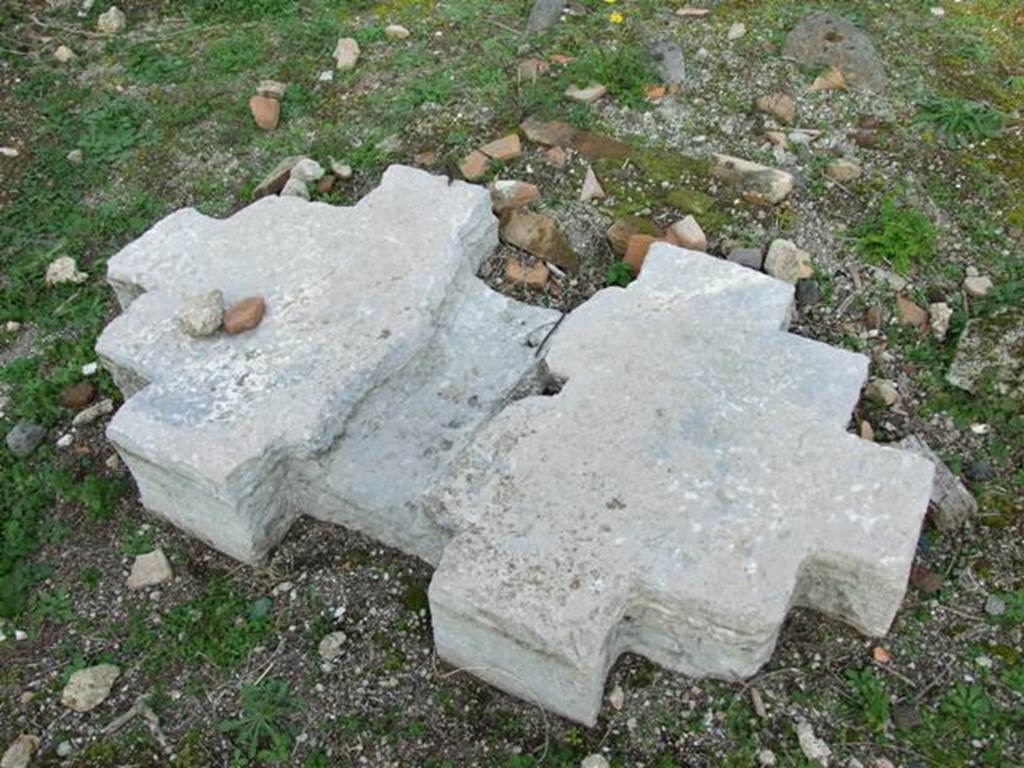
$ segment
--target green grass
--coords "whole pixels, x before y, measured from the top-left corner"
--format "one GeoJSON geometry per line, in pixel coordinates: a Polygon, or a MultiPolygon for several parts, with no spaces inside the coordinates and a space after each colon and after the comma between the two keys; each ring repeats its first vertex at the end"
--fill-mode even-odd
{"type": "Polygon", "coordinates": [[[241,756],[248,761],[255,761],[261,764],[281,764],[286,762],[290,756],[298,730],[293,721],[302,704],[293,698],[285,681],[269,678],[256,685],[242,685],[241,690],[242,713],[239,718],[223,721],[218,725],[218,730],[231,735],[241,756]]]}
{"type": "Polygon", "coordinates": [[[987,104],[967,99],[950,97],[933,97],[921,103],[914,121],[916,125],[930,127],[940,134],[950,148],[955,149],[987,139],[1000,137],[1005,119],[1002,114],[987,104]]]}
{"type": "Polygon", "coordinates": [[[908,274],[912,268],[928,264],[936,254],[937,234],[934,224],[924,213],[894,194],[884,197],[875,212],[860,225],[852,230],[858,252],[870,263],[885,264],[900,274],[908,274]]]}

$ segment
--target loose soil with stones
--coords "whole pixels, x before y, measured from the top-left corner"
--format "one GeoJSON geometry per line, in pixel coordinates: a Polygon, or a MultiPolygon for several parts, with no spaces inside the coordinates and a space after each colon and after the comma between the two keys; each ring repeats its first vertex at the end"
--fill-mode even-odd
{"type": "MultiPolygon", "coordinates": [[[[27,419],[48,427],[47,443],[26,461],[0,453],[0,752],[23,732],[42,739],[32,765],[573,766],[597,752],[615,766],[759,765],[810,766],[795,731],[806,720],[843,766],[1014,766],[1024,763],[1024,509],[1024,428],[1021,405],[991,386],[967,396],[943,380],[966,322],[1024,302],[1024,15],[1003,0],[921,3],[842,0],[814,5],[846,15],[870,36],[888,66],[887,93],[807,90],[820,71],[781,58],[784,37],[808,7],[780,0],[707,2],[707,18],[679,17],[683,2],[580,0],[549,33],[526,35],[527,2],[478,0],[138,1],[124,3],[129,27],[113,40],[94,34],[102,1],[80,18],[80,3],[13,0],[0,9],[0,145],[19,149],[17,158],[0,157],[0,400],[0,433],[27,419]],[[592,162],[609,197],[589,205],[577,201],[588,162],[573,151],[566,169],[553,168],[524,136],[522,157],[493,169],[491,176],[529,180],[583,259],[579,274],[553,274],[542,292],[507,285],[503,266],[516,249],[503,245],[481,271],[493,288],[567,312],[603,288],[616,257],[603,234],[620,215],[640,215],[664,228],[684,216],[673,191],[709,193],[715,206],[698,218],[715,254],[784,237],[813,255],[820,300],[797,313],[795,332],[871,355],[873,376],[895,382],[901,397],[891,409],[863,401],[850,428],[869,422],[878,442],[918,434],[966,481],[979,500],[979,516],[959,532],[922,531],[916,576],[889,636],[873,640],[810,612],[793,611],[771,664],[745,684],[691,680],[627,654],[612,669],[600,723],[588,730],[496,691],[434,657],[426,597],[428,566],[341,529],[303,519],[263,568],[242,567],[146,514],[103,434],[105,420],[76,430],[71,448],[55,448],[74,415],[57,404],[61,389],[82,379],[97,333],[117,312],[104,276],[106,259],[164,215],[187,204],[221,217],[245,205],[262,176],[286,155],[351,163],[356,175],[315,200],[350,205],[375,186],[386,164],[436,152],[428,169],[447,174],[473,148],[510,133],[532,114],[621,139],[635,147],[630,160],[592,162]],[[711,151],[747,158],[796,174],[799,188],[781,207],[754,209],[705,175],[702,163],[711,151]],[[123,670],[106,702],[85,715],[63,708],[59,694],[72,671],[108,661],[123,670]],[[796,128],[822,132],[775,151],[764,133],[779,127],[751,107],[757,97],[782,90],[796,98],[796,128]],[[651,102],[647,88],[657,84],[648,45],[663,36],[680,42],[687,67],[681,90],[651,102]],[[949,335],[941,341],[895,321],[899,291],[923,306],[945,300],[955,311],[949,335]],[[260,79],[287,81],[280,126],[271,133],[253,127],[246,105],[260,79]],[[958,136],[919,116],[930,98],[939,96],[950,120],[972,100],[1001,115],[997,132],[969,120],[958,136]],[[898,236],[915,212],[926,222],[910,239],[935,241],[904,273],[864,249],[874,235],[894,254],[907,243],[898,236]],[[172,581],[136,593],[125,586],[134,556],[160,546],[176,573],[172,581]],[[356,36],[364,52],[356,69],[319,83],[338,37],[356,36]],[[81,286],[44,287],[46,264],[66,254],[91,278],[81,286]],[[572,56],[533,83],[516,82],[517,60],[572,56]],[[828,161],[844,155],[864,167],[861,178],[838,185],[823,174],[828,161]],[[567,85],[607,84],[610,94],[592,106],[563,99],[567,85]],[[981,300],[961,289],[969,267],[991,277],[996,288],[981,300]],[[327,663],[316,652],[322,637],[344,631],[341,655],[327,663]],[[156,722],[141,715],[110,729],[144,695],[156,722]],[[391,22],[412,30],[408,41],[388,41],[382,30],[391,22]],[[79,58],[61,66],[51,56],[58,44],[72,46],[79,58]],[[388,154],[376,144],[397,133],[402,149],[388,154]],[[865,323],[871,307],[884,317],[879,329],[865,323]],[[727,31],[740,20],[748,33],[729,41],[727,31]],[[80,147],[81,166],[66,159],[80,147]]],[[[120,397],[107,375],[99,375],[100,397],[120,397]]]]}

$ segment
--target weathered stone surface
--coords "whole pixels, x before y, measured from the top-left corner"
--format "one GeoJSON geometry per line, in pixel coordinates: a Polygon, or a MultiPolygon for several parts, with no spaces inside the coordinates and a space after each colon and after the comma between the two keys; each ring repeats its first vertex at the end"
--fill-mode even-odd
{"type": "Polygon", "coordinates": [[[996,388],[1005,394],[1024,402],[1024,309],[1018,307],[1003,310],[986,317],[970,320],[960,337],[954,359],[946,376],[948,383],[969,392],[975,392],[983,379],[989,377],[996,388]]]}
{"type": "Polygon", "coordinates": [[[65,707],[81,713],[90,711],[100,705],[109,695],[113,685],[121,673],[120,667],[110,664],[101,664],[76,671],[71,676],[61,695],[61,702],[65,707]]]}
{"type": "Polygon", "coordinates": [[[637,275],[641,270],[648,254],[652,246],[658,242],[664,242],[664,238],[643,234],[634,234],[629,237],[623,259],[633,270],[637,275]]]}
{"type": "Polygon", "coordinates": [[[845,159],[841,158],[833,161],[826,166],[825,173],[833,180],[842,183],[849,182],[855,180],[861,176],[863,172],[862,168],[858,163],[845,159]]]}
{"type": "Polygon", "coordinates": [[[410,37],[411,33],[408,29],[401,25],[397,24],[390,24],[384,28],[385,36],[390,40],[395,41],[404,40],[410,37]]]}
{"type": "Polygon", "coordinates": [[[130,589],[141,589],[155,586],[170,580],[173,576],[173,571],[162,549],[158,549],[148,553],[137,556],[134,561],[126,585],[130,589]]]}
{"type": "Polygon", "coordinates": [[[627,289],[607,289],[573,312],[554,335],[545,359],[552,377],[565,383],[557,396],[519,399],[486,425],[458,462],[431,504],[454,531],[430,586],[431,614],[439,655],[508,691],[542,702],[571,718],[593,724],[602,698],[605,675],[619,654],[629,650],[682,673],[733,679],[751,674],[769,658],[788,609],[797,604],[841,618],[869,635],[886,632],[903,596],[931,486],[932,466],[917,456],[863,441],[844,430],[867,373],[866,358],[784,333],[792,308],[792,287],[719,259],[659,244],[653,247],[640,278],[627,289]]]}
{"type": "Polygon", "coordinates": [[[827,12],[813,14],[800,20],[787,36],[782,54],[808,66],[831,66],[840,70],[851,88],[880,92],[885,90],[887,78],[882,59],[870,39],[857,27],[842,17],[827,12]]]}
{"type": "Polygon", "coordinates": [[[558,318],[554,311],[525,306],[491,291],[474,275],[497,244],[497,226],[487,189],[397,166],[386,171],[381,186],[353,208],[269,196],[221,222],[187,209],[169,216],[110,260],[107,274],[125,310],[102,334],[96,349],[128,399],[108,426],[108,434],[138,483],[145,506],[240,560],[256,562],[275,544],[300,512],[349,526],[435,562],[445,537],[424,519],[417,501],[478,428],[539,365],[525,340],[532,331],[558,318]],[[198,342],[182,333],[173,320],[184,297],[217,287],[231,302],[248,295],[264,295],[271,310],[258,328],[238,336],[218,335],[198,342]]]}
{"type": "Polygon", "coordinates": [[[923,457],[932,462],[936,468],[931,496],[932,518],[938,528],[947,531],[955,530],[977,514],[978,505],[973,496],[960,480],[930,448],[925,442],[914,434],[901,440],[898,447],[923,457]]]}
{"type": "Polygon", "coordinates": [[[579,269],[579,257],[573,250],[571,245],[555,220],[550,216],[519,210],[514,210],[502,228],[502,238],[507,242],[520,248],[537,257],[551,262],[561,267],[575,271],[579,269]]]}

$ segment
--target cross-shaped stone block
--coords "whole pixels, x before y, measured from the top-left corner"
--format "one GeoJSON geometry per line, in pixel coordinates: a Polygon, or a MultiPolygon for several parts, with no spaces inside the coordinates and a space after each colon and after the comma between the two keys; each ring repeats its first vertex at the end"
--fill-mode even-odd
{"type": "Polygon", "coordinates": [[[380,187],[351,209],[307,202],[295,197],[267,197],[221,222],[190,209],[174,213],[111,259],[107,274],[125,310],[101,335],[97,351],[128,398],[107,430],[137,481],[144,505],[237,559],[255,563],[280,539],[300,512],[344,524],[435,562],[447,538],[423,517],[419,500],[479,426],[521,386],[527,387],[539,363],[526,338],[558,319],[555,312],[522,304],[490,290],[475,274],[497,243],[497,228],[486,189],[395,166],[386,172],[380,187]],[[243,334],[192,338],[174,320],[187,297],[223,290],[228,303],[254,294],[265,297],[268,312],[259,327],[243,334]]]}
{"type": "Polygon", "coordinates": [[[439,655],[524,698],[536,701],[590,725],[598,713],[607,671],[622,652],[634,652],[684,674],[734,679],[751,675],[769,659],[789,608],[802,605],[843,620],[870,635],[885,634],[901,602],[931,487],[933,465],[910,454],[864,441],[844,431],[868,371],[866,358],[786,333],[793,299],[791,286],[713,257],[658,244],[651,250],[640,278],[627,289],[607,289],[569,315],[545,355],[550,375],[565,383],[557,396],[525,398],[509,406],[479,433],[434,499],[434,514],[454,531],[428,592],[439,655]]]}

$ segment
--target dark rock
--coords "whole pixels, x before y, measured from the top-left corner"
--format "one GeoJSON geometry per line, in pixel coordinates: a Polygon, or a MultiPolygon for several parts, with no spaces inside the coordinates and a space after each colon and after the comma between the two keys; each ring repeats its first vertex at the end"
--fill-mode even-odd
{"type": "Polygon", "coordinates": [[[804,279],[797,280],[795,293],[798,307],[804,308],[816,305],[820,303],[822,298],[821,289],[817,282],[812,279],[804,279]]]}
{"type": "Polygon", "coordinates": [[[10,451],[16,456],[24,458],[32,454],[42,442],[46,435],[46,429],[40,425],[28,422],[20,422],[6,435],[6,444],[10,451]]]}
{"type": "Polygon", "coordinates": [[[783,55],[809,67],[833,66],[843,73],[846,83],[853,89],[881,92],[885,90],[887,78],[883,62],[877,50],[869,38],[853,24],[840,16],[825,12],[812,14],[801,19],[787,36],[784,46],[783,55]]]}
{"type": "Polygon", "coordinates": [[[764,259],[764,252],[758,248],[736,248],[728,253],[727,260],[734,263],[740,264],[749,268],[760,271],[763,267],[764,259]]]}
{"type": "Polygon", "coordinates": [[[910,577],[910,584],[916,589],[927,595],[934,595],[940,591],[942,584],[942,577],[928,569],[918,565],[914,565],[911,570],[910,577]]]}
{"type": "Polygon", "coordinates": [[[898,702],[892,706],[891,716],[893,723],[898,729],[907,730],[913,729],[919,727],[923,724],[923,720],[917,708],[911,702],[898,702]]]}
{"type": "Polygon", "coordinates": [[[549,29],[558,22],[565,7],[567,0],[535,0],[528,19],[527,28],[529,32],[540,32],[549,29]]]}
{"type": "Polygon", "coordinates": [[[986,482],[992,479],[994,475],[994,471],[991,465],[986,460],[975,460],[966,468],[966,476],[973,482],[986,482]]]}

